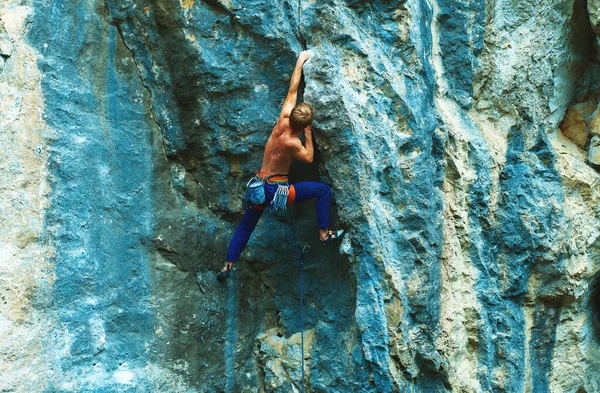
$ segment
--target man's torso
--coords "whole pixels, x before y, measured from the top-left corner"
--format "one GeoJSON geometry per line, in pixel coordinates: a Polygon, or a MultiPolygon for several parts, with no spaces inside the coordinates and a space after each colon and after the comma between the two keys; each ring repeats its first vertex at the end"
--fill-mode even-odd
{"type": "Polygon", "coordinates": [[[289,118],[283,118],[275,125],[265,147],[262,166],[260,171],[269,174],[287,174],[293,162],[293,159],[290,153],[289,143],[291,138],[296,138],[290,135],[289,122],[289,118]]]}

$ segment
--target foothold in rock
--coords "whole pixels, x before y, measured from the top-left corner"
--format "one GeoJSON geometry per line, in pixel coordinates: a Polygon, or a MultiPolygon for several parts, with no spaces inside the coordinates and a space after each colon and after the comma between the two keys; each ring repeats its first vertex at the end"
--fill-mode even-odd
{"type": "Polygon", "coordinates": [[[343,254],[348,255],[350,256],[354,254],[354,251],[351,243],[349,237],[345,237],[342,241],[340,247],[340,253],[343,254]]]}
{"type": "Polygon", "coordinates": [[[228,268],[227,270],[219,272],[216,277],[219,282],[223,282],[230,278],[231,270],[231,268],[228,268]]]}

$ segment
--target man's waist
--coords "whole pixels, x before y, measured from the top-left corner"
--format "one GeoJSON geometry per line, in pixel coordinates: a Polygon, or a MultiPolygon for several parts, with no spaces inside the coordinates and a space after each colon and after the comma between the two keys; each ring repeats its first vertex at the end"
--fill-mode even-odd
{"type": "Polygon", "coordinates": [[[277,174],[279,173],[272,174],[267,172],[257,171],[256,172],[256,176],[262,180],[267,182],[268,183],[285,183],[289,182],[289,175],[287,174],[277,174]]]}

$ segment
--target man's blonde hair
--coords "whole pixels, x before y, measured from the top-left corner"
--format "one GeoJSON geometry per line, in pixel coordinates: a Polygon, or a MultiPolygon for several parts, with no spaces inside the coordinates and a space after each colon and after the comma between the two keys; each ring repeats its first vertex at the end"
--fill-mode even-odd
{"type": "Polygon", "coordinates": [[[305,103],[301,103],[296,106],[290,113],[290,125],[293,131],[299,131],[305,128],[312,123],[313,117],[313,111],[311,106],[305,103]]]}

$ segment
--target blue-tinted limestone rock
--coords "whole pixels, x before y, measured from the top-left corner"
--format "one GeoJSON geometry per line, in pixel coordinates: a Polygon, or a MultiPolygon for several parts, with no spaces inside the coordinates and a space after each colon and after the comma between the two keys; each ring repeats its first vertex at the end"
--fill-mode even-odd
{"type": "Polygon", "coordinates": [[[262,149],[279,112],[297,54],[306,47],[314,53],[306,68],[301,99],[313,105],[320,161],[312,167],[294,167],[295,177],[329,181],[335,192],[334,223],[351,230],[342,251],[317,245],[314,203],[292,209],[299,241],[311,245],[304,273],[307,382],[308,392],[598,391],[600,382],[595,355],[597,351],[587,285],[598,268],[599,179],[575,145],[558,131],[558,124],[575,100],[598,87],[595,37],[583,1],[543,2],[537,4],[431,1],[389,2],[143,1],[87,1],[81,3],[32,1],[26,42],[36,50],[44,99],[43,120],[56,134],[47,140],[51,203],[45,213],[45,239],[55,247],[53,292],[45,293],[57,318],[53,332],[61,347],[44,347],[53,360],[45,390],[24,387],[25,391],[285,392],[299,388],[299,351],[298,279],[288,220],[264,216],[228,284],[220,286],[213,276],[222,264],[228,242],[242,212],[243,183],[260,165],[262,149]]]}

